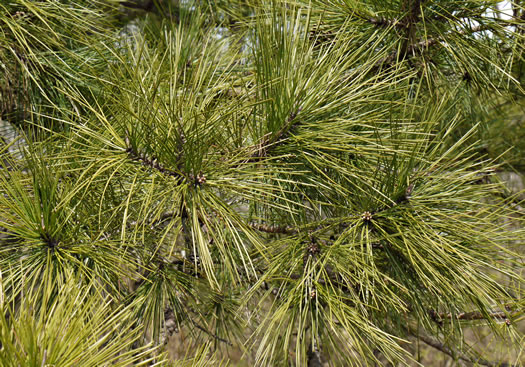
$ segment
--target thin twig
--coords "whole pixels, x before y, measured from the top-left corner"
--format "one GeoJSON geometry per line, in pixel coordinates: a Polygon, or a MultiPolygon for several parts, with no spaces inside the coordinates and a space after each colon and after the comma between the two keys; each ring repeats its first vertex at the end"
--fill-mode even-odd
{"type": "Polygon", "coordinates": [[[430,310],[429,313],[432,320],[441,325],[444,319],[453,319],[467,321],[481,320],[485,320],[492,319],[505,321],[506,325],[511,325],[511,318],[518,315],[521,312],[517,311],[511,312],[510,308],[506,308],[508,312],[500,311],[494,311],[484,314],[478,311],[466,312],[462,312],[453,316],[451,313],[439,313],[434,310],[430,310]]]}
{"type": "Polygon", "coordinates": [[[404,22],[406,25],[405,39],[402,46],[401,50],[401,54],[404,59],[407,56],[409,52],[410,45],[414,43],[416,31],[416,26],[420,19],[421,7],[421,0],[404,0],[401,5],[401,10],[406,13],[405,20],[404,22]]]}
{"type": "Polygon", "coordinates": [[[516,312],[512,313],[508,313],[501,311],[495,311],[491,312],[486,315],[478,311],[468,312],[462,312],[455,315],[442,313],[438,313],[432,310],[430,312],[433,318],[440,319],[450,319],[454,318],[458,320],[469,320],[467,321],[476,320],[497,319],[507,320],[509,316],[516,314],[516,312]]]}
{"type": "MultiPolygon", "coordinates": [[[[425,50],[432,46],[439,44],[447,39],[443,36],[441,37],[431,38],[414,43],[408,46],[406,49],[405,55],[411,54],[415,54],[417,52],[421,54],[425,50]]],[[[397,59],[399,55],[398,51],[394,51],[387,56],[377,61],[375,65],[376,68],[381,66],[385,64],[391,64],[397,59]]],[[[491,24],[487,25],[480,25],[472,28],[458,33],[463,36],[468,35],[479,32],[491,30],[493,28],[491,24]]],[[[502,21],[498,23],[504,27],[512,26],[517,25],[506,21],[502,21]]],[[[450,35],[451,33],[446,34],[450,35]]]]}
{"type": "Polygon", "coordinates": [[[291,112],[286,121],[279,131],[272,133],[271,132],[264,135],[261,139],[259,143],[252,147],[253,152],[248,159],[245,160],[241,163],[243,164],[260,160],[261,158],[266,157],[269,149],[278,145],[283,142],[286,138],[287,134],[293,127],[297,125],[298,121],[296,118],[298,113],[302,110],[300,106],[296,111],[291,112]]]}
{"type": "Polygon", "coordinates": [[[125,138],[127,147],[126,150],[130,159],[134,161],[139,162],[143,165],[151,168],[158,171],[165,175],[177,178],[180,183],[184,176],[179,172],[171,170],[165,167],[159,163],[157,157],[149,157],[145,154],[141,152],[137,152],[130,143],[128,137],[125,138]]]}
{"type": "Polygon", "coordinates": [[[291,226],[272,226],[265,224],[254,223],[250,223],[250,227],[256,230],[263,232],[277,234],[294,234],[299,233],[297,229],[291,226]]]}
{"type": "MultiPolygon", "coordinates": [[[[406,203],[410,201],[414,187],[414,184],[411,184],[406,187],[404,194],[395,200],[393,200],[391,205],[380,209],[375,211],[370,210],[365,212],[361,214],[357,214],[356,217],[361,217],[364,221],[369,222],[371,221],[374,215],[380,214],[392,208],[392,207],[406,203]]],[[[298,227],[295,227],[287,225],[279,226],[263,224],[253,223],[249,223],[250,227],[254,229],[259,231],[268,233],[291,234],[296,234],[300,232],[298,227]]],[[[324,228],[333,226],[333,223],[327,223],[324,228]]],[[[382,246],[378,246],[378,244],[373,244],[373,248],[382,248],[382,246]]],[[[344,227],[348,227],[349,223],[340,223],[344,227]]],[[[318,225],[316,229],[323,229],[323,225],[318,225]]]]}
{"type": "Polygon", "coordinates": [[[454,351],[439,341],[429,336],[409,330],[408,330],[410,334],[416,337],[421,340],[426,344],[438,350],[454,359],[459,359],[471,363],[475,363],[486,366],[491,367],[517,367],[517,365],[510,364],[501,362],[493,362],[480,358],[476,359],[454,351]]]}
{"type": "Polygon", "coordinates": [[[209,331],[205,328],[192,319],[190,319],[191,323],[198,329],[202,331],[215,339],[226,344],[230,346],[233,346],[233,344],[229,341],[216,335],[209,331]]]}
{"type": "Polygon", "coordinates": [[[365,18],[365,20],[374,25],[384,27],[398,27],[405,28],[406,24],[396,18],[391,18],[391,19],[383,17],[374,17],[370,18],[365,18]]]}
{"type": "Polygon", "coordinates": [[[121,5],[127,8],[134,9],[143,10],[147,12],[151,12],[153,10],[154,6],[154,2],[153,0],[149,0],[145,1],[136,0],[134,1],[126,1],[121,3],[121,5]]]}

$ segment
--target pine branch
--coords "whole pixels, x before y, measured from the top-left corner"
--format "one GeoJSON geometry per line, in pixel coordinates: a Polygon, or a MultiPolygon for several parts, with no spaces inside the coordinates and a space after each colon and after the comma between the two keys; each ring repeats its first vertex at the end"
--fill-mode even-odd
{"type": "Polygon", "coordinates": [[[282,128],[275,134],[273,134],[270,143],[271,145],[275,144],[279,144],[281,142],[285,139],[287,134],[293,127],[297,125],[299,121],[297,120],[296,119],[297,115],[301,112],[302,108],[300,107],[295,111],[291,112],[286,122],[282,128]]]}
{"type": "MultiPolygon", "coordinates": [[[[360,214],[362,220],[366,222],[371,222],[374,215],[382,213],[397,205],[400,205],[409,202],[414,188],[414,184],[408,185],[403,194],[394,200],[391,205],[375,211],[366,211],[360,214]]],[[[255,223],[248,224],[254,229],[262,232],[278,234],[297,234],[303,229],[311,228],[311,225],[306,226],[301,228],[288,225],[271,225],[255,223]]],[[[321,225],[315,225],[319,231],[334,225],[331,223],[327,223],[325,228],[321,225]]],[[[379,244],[373,244],[374,248],[383,248],[383,246],[379,244]]],[[[344,229],[350,225],[347,223],[340,223],[344,229]]],[[[355,216],[359,218],[359,215],[355,216]]]]}
{"type": "Polygon", "coordinates": [[[290,226],[270,226],[266,224],[253,223],[249,223],[250,227],[256,230],[263,232],[277,234],[294,234],[298,233],[298,229],[294,227],[290,226]]]}
{"type": "MultiPolygon", "coordinates": [[[[377,61],[374,68],[375,69],[385,65],[393,64],[400,56],[410,54],[414,55],[417,53],[422,54],[431,47],[437,45],[446,40],[446,36],[440,36],[442,37],[431,38],[417,42],[407,46],[405,54],[402,51],[401,55],[398,51],[394,51],[387,56],[377,61]]],[[[493,29],[492,23],[487,25],[481,25],[477,26],[465,31],[459,32],[460,35],[465,36],[480,32],[491,30],[493,29]]],[[[514,26],[517,24],[502,20],[497,23],[503,27],[514,26]]],[[[450,35],[451,33],[446,34],[450,35]]]]}
{"type": "MultiPolygon", "coordinates": [[[[167,176],[176,178],[178,183],[182,182],[184,176],[179,172],[171,170],[165,167],[159,163],[157,158],[153,156],[148,156],[144,153],[136,151],[130,143],[127,136],[125,140],[127,146],[126,151],[130,159],[141,164],[157,171],[167,176]]],[[[205,183],[205,177],[204,180],[205,183]]]]}
{"type": "Polygon", "coordinates": [[[198,329],[202,331],[213,338],[219,341],[228,345],[229,346],[233,346],[233,343],[225,339],[220,337],[209,331],[205,328],[192,319],[190,317],[190,322],[198,329]]]}
{"type": "Polygon", "coordinates": [[[141,10],[148,12],[151,12],[154,8],[154,0],[149,0],[143,1],[139,0],[135,0],[133,1],[125,1],[121,3],[121,5],[127,8],[141,10]]]}
{"type": "MultiPolygon", "coordinates": [[[[513,18],[515,19],[519,19],[520,17],[520,0],[513,0],[511,4],[513,14],[513,18]]],[[[525,11],[522,11],[522,14],[525,14],[525,11]]]]}
{"type": "Polygon", "coordinates": [[[415,36],[416,29],[416,25],[419,21],[419,18],[421,10],[421,0],[404,0],[401,4],[401,10],[407,13],[406,17],[405,26],[406,24],[405,40],[401,49],[401,56],[403,59],[407,56],[409,49],[409,45],[413,44],[415,36]]]}
{"type": "Polygon", "coordinates": [[[362,18],[364,19],[368,22],[374,25],[382,27],[394,27],[405,28],[406,26],[407,25],[400,20],[396,18],[392,18],[378,17],[373,17],[371,18],[362,18]]]}
{"type": "Polygon", "coordinates": [[[264,135],[259,143],[252,148],[253,152],[249,158],[243,162],[243,164],[251,162],[259,161],[261,158],[266,157],[271,147],[275,147],[282,143],[286,138],[289,131],[298,124],[299,120],[296,120],[297,115],[301,110],[301,106],[294,112],[290,113],[284,125],[275,133],[268,133],[264,135]]]}
{"type": "Polygon", "coordinates": [[[476,359],[456,352],[439,341],[429,336],[419,333],[415,332],[412,330],[408,330],[409,333],[415,337],[421,340],[426,344],[438,350],[454,359],[459,359],[471,363],[479,364],[490,367],[517,367],[517,365],[507,363],[499,362],[494,362],[488,361],[484,359],[476,359]]]}
{"type": "Polygon", "coordinates": [[[308,358],[308,367],[322,367],[323,365],[321,357],[321,352],[316,348],[313,347],[308,350],[307,356],[308,358]]]}
{"type": "Polygon", "coordinates": [[[494,311],[484,314],[478,311],[467,312],[463,312],[453,315],[450,313],[439,313],[434,310],[430,310],[429,313],[432,319],[440,324],[444,319],[453,319],[468,321],[479,320],[496,319],[504,320],[508,326],[511,322],[509,318],[518,314],[517,310],[509,314],[510,308],[507,312],[501,311],[494,311]]]}
{"type": "MultiPolygon", "coordinates": [[[[164,318],[167,332],[171,336],[173,332],[177,331],[175,314],[169,306],[164,313],[164,318]]],[[[233,346],[233,343],[227,340],[216,335],[205,328],[198,323],[189,316],[188,319],[194,327],[200,330],[218,341],[226,344],[229,346],[233,346]]],[[[164,344],[166,344],[168,340],[165,340],[164,344]]],[[[193,312],[195,310],[190,310],[193,312]]]]}

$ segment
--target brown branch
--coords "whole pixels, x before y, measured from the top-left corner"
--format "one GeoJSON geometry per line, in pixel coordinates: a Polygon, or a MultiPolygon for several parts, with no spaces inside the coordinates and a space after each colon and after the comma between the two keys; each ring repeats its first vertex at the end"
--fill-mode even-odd
{"type": "Polygon", "coordinates": [[[520,17],[520,0],[516,0],[511,3],[511,5],[513,14],[513,18],[515,19],[519,19],[520,17]]]}
{"type": "Polygon", "coordinates": [[[140,152],[136,151],[130,143],[128,137],[126,137],[125,140],[127,148],[126,147],[126,152],[131,160],[138,162],[145,166],[149,167],[165,175],[177,178],[178,182],[180,183],[184,177],[182,173],[168,169],[159,163],[157,158],[153,156],[148,157],[145,153],[140,152]]]}
{"type": "MultiPolygon", "coordinates": [[[[363,221],[368,223],[372,221],[374,215],[380,214],[396,206],[409,202],[411,198],[414,187],[413,183],[406,187],[405,192],[398,198],[392,201],[392,204],[375,211],[366,211],[361,214],[356,215],[356,217],[361,217],[363,221]]],[[[300,232],[299,228],[291,226],[271,226],[266,224],[250,223],[249,225],[254,229],[259,231],[268,233],[291,234],[296,234],[300,232]]],[[[334,225],[331,222],[324,225],[317,225],[317,229],[323,230],[334,225]]],[[[371,247],[380,249],[384,247],[380,244],[374,243],[371,247]]],[[[342,222],[341,225],[345,228],[349,226],[349,223],[342,222]]]]}
{"type": "Polygon", "coordinates": [[[285,123],[281,128],[281,129],[274,133],[271,132],[264,135],[261,139],[259,143],[252,147],[253,152],[248,159],[245,160],[241,163],[243,164],[260,160],[261,158],[266,157],[269,149],[278,145],[284,141],[288,133],[293,127],[297,125],[298,120],[296,120],[297,114],[302,110],[300,106],[296,111],[292,112],[288,117],[285,123]]]}
{"type": "Polygon", "coordinates": [[[322,367],[323,365],[321,355],[321,353],[319,349],[312,346],[307,352],[308,362],[307,366],[310,367],[322,367]]]}
{"type": "Polygon", "coordinates": [[[416,24],[419,22],[421,10],[421,0],[404,0],[401,5],[401,11],[407,13],[405,22],[406,26],[405,39],[401,48],[401,55],[404,59],[409,53],[410,45],[414,43],[416,31],[416,24]]]}
{"type": "Polygon", "coordinates": [[[153,10],[154,6],[154,0],[147,0],[145,1],[136,0],[132,1],[125,1],[121,3],[121,5],[127,8],[132,9],[142,10],[147,12],[151,12],[153,10]]]}
{"type": "Polygon", "coordinates": [[[371,18],[365,18],[365,20],[374,25],[384,27],[400,27],[405,28],[407,25],[399,20],[400,19],[394,18],[391,19],[382,17],[377,18],[373,17],[371,18]]]}
{"type": "MultiPolygon", "coordinates": [[[[170,306],[164,311],[164,316],[166,329],[170,336],[177,330],[176,324],[175,315],[170,306]]],[[[198,323],[189,316],[188,319],[194,327],[202,331],[213,338],[230,346],[234,346],[231,342],[212,333],[198,323]]],[[[190,309],[191,311],[193,312],[195,311],[190,309]]]]}
{"type": "Polygon", "coordinates": [[[430,310],[429,313],[433,320],[439,323],[446,319],[453,319],[468,321],[478,320],[497,319],[503,320],[510,325],[510,321],[509,317],[513,317],[519,313],[517,311],[513,312],[509,312],[510,308],[507,312],[501,311],[494,311],[484,314],[478,311],[466,312],[462,312],[455,315],[448,313],[439,313],[434,310],[430,310]]]}
{"type": "Polygon", "coordinates": [[[490,367],[517,367],[516,365],[500,362],[492,362],[481,358],[477,359],[456,352],[439,341],[429,336],[409,330],[408,332],[415,337],[421,340],[426,344],[438,350],[454,359],[459,359],[471,363],[475,363],[490,367]]]}
{"type": "MultiPolygon", "coordinates": [[[[168,211],[163,213],[162,213],[158,219],[152,221],[148,224],[152,230],[154,228],[158,225],[162,223],[168,219],[178,216],[183,217],[182,213],[178,214],[172,211],[168,211]]],[[[140,222],[134,221],[132,221],[127,223],[127,227],[130,228],[135,226],[140,222]]],[[[145,221],[140,223],[140,225],[143,225],[147,223],[145,221]]]]}
{"type": "Polygon", "coordinates": [[[296,120],[297,114],[301,112],[302,108],[300,107],[295,111],[291,112],[286,122],[277,133],[273,135],[271,140],[271,144],[277,144],[283,140],[286,136],[286,135],[298,122],[298,120],[296,120]]]}
{"type": "Polygon", "coordinates": [[[205,328],[192,319],[190,318],[189,317],[190,322],[198,329],[217,340],[226,344],[229,346],[233,346],[233,343],[225,339],[220,337],[209,331],[205,328]]]}
{"type": "MultiPolygon", "coordinates": [[[[413,54],[417,53],[421,54],[430,47],[441,43],[447,39],[443,36],[441,37],[431,38],[417,42],[407,46],[406,52],[402,53],[405,55],[413,54]]],[[[377,68],[385,64],[391,64],[401,55],[396,51],[394,51],[387,56],[377,61],[374,68],[377,68]]],[[[458,33],[463,36],[471,35],[474,33],[486,31],[492,29],[492,25],[480,25],[470,29],[459,32],[458,33]]],[[[517,25],[506,21],[502,21],[498,23],[504,27],[512,26],[517,25]]],[[[446,34],[449,35],[453,33],[451,32],[446,34]]]]}
{"type": "Polygon", "coordinates": [[[250,223],[249,226],[254,229],[263,232],[277,234],[294,234],[299,233],[297,229],[291,226],[272,226],[265,224],[254,223],[250,223]]]}
{"type": "MultiPolygon", "coordinates": [[[[356,14],[356,16],[365,21],[379,27],[407,28],[407,20],[405,19],[392,18],[378,17],[373,17],[369,18],[360,14],[356,14]]],[[[427,19],[431,19],[433,21],[443,21],[460,20],[461,18],[465,18],[480,17],[482,13],[478,14],[474,13],[470,10],[468,11],[460,12],[453,15],[448,13],[448,16],[439,14],[440,15],[426,16],[427,19]]]]}

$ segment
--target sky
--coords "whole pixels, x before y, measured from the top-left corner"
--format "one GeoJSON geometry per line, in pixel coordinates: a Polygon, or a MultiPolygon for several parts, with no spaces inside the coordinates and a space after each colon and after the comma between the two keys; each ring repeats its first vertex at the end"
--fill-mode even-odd
{"type": "Polygon", "coordinates": [[[502,13],[502,18],[505,19],[509,19],[512,15],[511,1],[501,1],[499,7],[503,14],[502,13]]]}

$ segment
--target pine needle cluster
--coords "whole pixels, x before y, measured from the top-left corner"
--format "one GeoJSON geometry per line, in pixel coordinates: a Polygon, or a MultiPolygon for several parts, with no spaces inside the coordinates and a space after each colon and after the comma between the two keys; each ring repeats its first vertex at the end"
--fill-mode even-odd
{"type": "Polygon", "coordinates": [[[242,352],[246,363],[261,366],[305,366],[422,365],[419,340],[458,361],[483,365],[523,364],[524,194],[511,191],[499,177],[502,170],[522,169],[525,156],[517,138],[513,146],[501,135],[522,136],[523,120],[509,118],[524,112],[525,8],[520,1],[512,1],[506,14],[498,1],[348,0],[212,1],[16,0],[0,3],[0,67],[5,76],[0,82],[1,135],[0,146],[0,362],[1,366],[222,365],[233,349],[242,352]],[[509,354],[494,361],[494,345],[480,350],[468,344],[473,330],[505,343],[509,354]],[[183,332],[187,339],[187,356],[169,360],[166,344],[183,332]]]}

